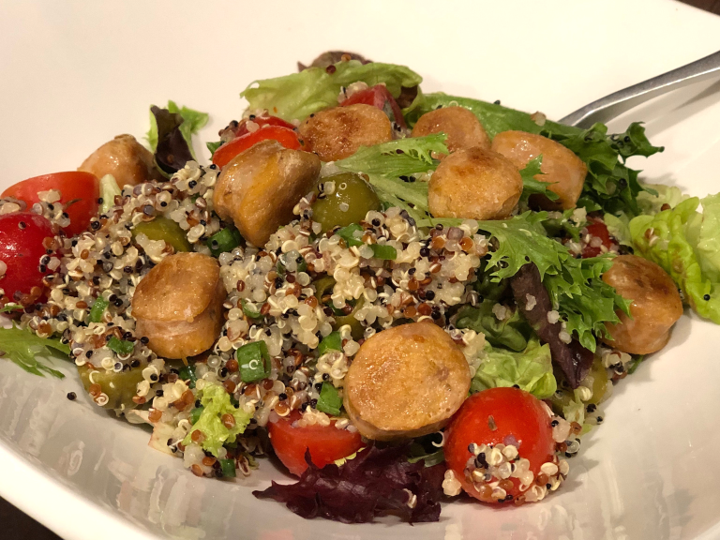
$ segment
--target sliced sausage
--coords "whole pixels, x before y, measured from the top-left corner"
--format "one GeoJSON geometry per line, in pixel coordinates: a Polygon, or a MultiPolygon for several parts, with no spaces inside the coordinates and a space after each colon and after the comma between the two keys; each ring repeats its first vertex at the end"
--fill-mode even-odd
{"type": "Polygon", "coordinates": [[[521,171],[531,160],[542,154],[541,175],[534,176],[536,180],[553,184],[547,188],[559,196],[558,201],[551,201],[543,196],[531,196],[531,204],[548,210],[567,209],[574,208],[582,191],[587,171],[585,163],[573,152],[561,144],[546,137],[521,131],[505,131],[496,135],[492,142],[492,150],[501,154],[513,163],[521,171]]]}
{"type": "Polygon", "coordinates": [[[299,133],[307,151],[316,153],[324,162],[340,160],[354,154],[361,146],[371,146],[392,140],[393,135],[391,122],[386,114],[374,106],[363,104],[357,104],[344,107],[337,107],[325,110],[312,115],[299,126],[299,133]]]}
{"type": "MultiPolygon", "coordinates": [[[[436,133],[445,133],[447,138],[445,143],[450,153],[472,147],[479,147],[485,149],[490,149],[490,140],[483,126],[474,114],[469,110],[459,106],[445,107],[428,112],[419,118],[413,129],[412,137],[420,137],[436,133]]],[[[445,156],[437,156],[441,158],[445,156]]]]}
{"type": "Polygon", "coordinates": [[[436,431],[444,426],[459,408],[467,396],[470,386],[470,373],[467,361],[461,350],[442,329],[430,322],[410,323],[379,332],[364,342],[349,368],[345,381],[344,405],[353,423],[362,435],[370,439],[385,440],[416,437],[436,431]]]}
{"type": "Polygon", "coordinates": [[[132,186],[152,180],[157,180],[161,177],[154,164],[153,154],[139,143],[133,136],[125,134],[116,137],[100,147],[84,161],[78,170],[92,173],[99,178],[108,174],[112,174],[120,188],[127,184],[132,186]]]}
{"type": "Polygon", "coordinates": [[[279,227],[287,224],[294,218],[293,209],[303,196],[309,193],[314,187],[320,171],[321,163],[318,157],[307,152],[283,148],[278,142],[267,140],[257,144],[237,156],[225,166],[217,181],[213,197],[214,209],[222,219],[233,222],[245,239],[257,246],[262,246],[279,227]]]}
{"type": "Polygon", "coordinates": [[[220,275],[218,262],[213,258],[199,253],[187,252],[168,256],[152,269],[138,284],[131,302],[133,315],[136,320],[136,335],[149,338],[148,347],[162,358],[185,358],[199,354],[212,347],[220,332],[224,321],[222,307],[226,294],[220,275]]]}
{"type": "Polygon", "coordinates": [[[671,328],[683,313],[682,301],[675,284],[670,276],[658,264],[634,255],[623,255],[615,258],[611,267],[602,277],[603,281],[614,287],[621,296],[632,301],[630,308],[631,318],[619,311],[620,323],[605,325],[609,335],[602,340],[612,347],[631,354],[648,354],[662,349],[669,341],[671,328]]]}
{"type": "Polygon", "coordinates": [[[430,212],[437,218],[447,217],[483,220],[502,219],[509,217],[522,195],[523,183],[518,169],[500,154],[477,147],[454,152],[442,161],[430,179],[428,199],[430,212]]]}

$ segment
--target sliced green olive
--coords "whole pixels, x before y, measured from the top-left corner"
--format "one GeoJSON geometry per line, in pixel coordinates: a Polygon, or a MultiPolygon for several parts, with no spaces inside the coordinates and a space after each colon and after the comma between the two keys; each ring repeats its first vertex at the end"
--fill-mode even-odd
{"type": "Polygon", "coordinates": [[[158,217],[151,221],[141,222],[134,226],[132,232],[133,238],[140,234],[144,234],[151,240],[159,241],[163,240],[174,248],[176,252],[188,252],[193,250],[188,240],[186,234],[177,222],[164,217],[158,217]]]}
{"type": "Polygon", "coordinates": [[[143,367],[132,368],[128,370],[119,372],[109,371],[102,369],[92,371],[92,382],[90,376],[91,372],[86,365],[78,367],[78,371],[84,388],[89,394],[92,384],[99,384],[102,393],[108,395],[108,401],[103,407],[107,409],[131,409],[137,406],[132,399],[137,394],[137,386],[143,379],[142,371],[143,367]]]}
{"type": "MultiPolygon", "coordinates": [[[[364,297],[360,297],[353,307],[351,313],[344,315],[336,315],[334,324],[332,325],[334,330],[338,330],[343,326],[348,324],[351,328],[351,335],[356,340],[361,339],[364,335],[365,329],[360,321],[355,318],[355,315],[364,303],[364,297]]],[[[331,293],[336,282],[335,279],[329,276],[325,276],[315,282],[316,292],[315,297],[322,303],[323,296],[331,293]]]]}
{"type": "Polygon", "coordinates": [[[321,192],[318,198],[312,207],[313,213],[313,220],[321,224],[323,232],[327,232],[338,226],[343,227],[364,220],[367,212],[380,210],[381,203],[373,187],[360,176],[353,173],[343,173],[324,178],[323,183],[326,187],[330,181],[334,184],[334,190],[329,194],[325,191],[321,192]]]}

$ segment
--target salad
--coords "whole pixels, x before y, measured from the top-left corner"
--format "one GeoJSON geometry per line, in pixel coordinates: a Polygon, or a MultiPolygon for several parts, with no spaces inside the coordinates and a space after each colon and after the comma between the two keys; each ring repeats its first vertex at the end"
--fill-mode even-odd
{"type": "Polygon", "coordinates": [[[196,476],[224,479],[250,475],[261,457],[274,453],[298,482],[270,486],[253,494],[282,503],[298,515],[353,523],[392,514],[407,522],[438,521],[442,502],[466,496],[495,507],[540,502],[564,485],[583,435],[604,421],[603,404],[618,383],[665,346],[685,306],[719,324],[720,198],[688,198],[675,187],[642,184],[626,159],[663,151],[648,142],[641,124],[632,123],[625,133],[610,135],[601,123],[585,131],[489,102],[421,90],[422,77],[408,68],[332,51],[291,75],[253,82],[241,95],[249,105],[240,120],[230,122],[208,146],[210,161],[193,148],[193,136],[207,123],[208,115],[174,103],[150,108],[149,150],[131,135],[121,135],[97,148],[77,169],[28,179],[7,188],[0,199],[0,309],[7,321],[0,331],[0,355],[33,374],[63,377],[52,357],[72,360],[88,397],[84,398],[132,423],[153,426],[149,446],[177,458],[196,476]]]}

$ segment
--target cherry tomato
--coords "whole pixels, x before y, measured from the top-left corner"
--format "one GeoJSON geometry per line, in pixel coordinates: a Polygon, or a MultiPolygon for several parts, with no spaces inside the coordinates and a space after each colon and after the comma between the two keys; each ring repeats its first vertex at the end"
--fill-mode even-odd
{"type": "Polygon", "coordinates": [[[0,260],[6,267],[4,275],[0,280],[0,287],[10,302],[20,302],[22,295],[30,295],[33,301],[41,296],[43,290],[42,277],[52,272],[47,270],[40,272],[41,258],[46,255],[46,248],[42,245],[45,238],[54,236],[51,223],[44,217],[29,213],[13,213],[0,216],[0,260]]]}
{"type": "Polygon", "coordinates": [[[404,129],[406,125],[400,108],[391,94],[384,85],[377,85],[370,88],[355,93],[342,102],[341,106],[349,106],[355,104],[366,104],[374,106],[385,112],[391,120],[404,129]]]}
{"type": "MultiPolygon", "coordinates": [[[[602,245],[609,249],[612,247],[612,241],[608,229],[604,222],[600,221],[596,221],[587,226],[587,233],[593,238],[598,238],[602,241],[602,245]]],[[[601,246],[592,246],[588,243],[583,250],[582,254],[582,258],[587,258],[599,256],[602,252],[601,246]]]]}
{"type": "MultiPolygon", "coordinates": [[[[446,462],[468,494],[484,502],[498,502],[487,495],[483,496],[465,476],[465,468],[472,455],[468,447],[471,443],[493,445],[500,443],[507,445],[512,444],[517,447],[519,457],[530,461],[529,469],[537,476],[542,464],[552,460],[555,448],[555,443],[552,436],[551,418],[542,402],[529,393],[519,389],[498,387],[483,391],[472,396],[466,400],[447,430],[444,448],[446,462]]],[[[518,479],[510,477],[513,486],[505,491],[514,498],[520,494],[518,479]]]]}
{"type": "Polygon", "coordinates": [[[72,203],[65,209],[71,221],[70,225],[64,229],[68,236],[73,236],[79,234],[87,229],[92,217],[96,216],[98,212],[99,184],[98,178],[91,173],[76,171],[49,174],[35,177],[20,182],[6,189],[3,193],[3,197],[9,196],[25,201],[29,207],[39,201],[38,192],[54,189],[61,191],[60,203],[72,203]]]}
{"type": "Polygon", "coordinates": [[[296,132],[283,126],[270,126],[262,127],[255,131],[238,137],[219,147],[213,155],[212,162],[219,167],[223,167],[239,154],[263,140],[275,140],[286,148],[298,150],[301,146],[296,132]]]}
{"type": "Polygon", "coordinates": [[[354,453],[364,446],[359,433],[336,428],[333,420],[329,426],[314,425],[305,427],[294,427],[293,424],[302,417],[298,411],[294,411],[289,416],[268,424],[271,443],[277,456],[292,474],[299,476],[306,470],[308,465],[305,460],[305,453],[309,449],[312,462],[317,466],[321,468],[354,453]]]}
{"type": "Polygon", "coordinates": [[[276,126],[283,127],[294,130],[295,126],[292,124],[278,117],[272,116],[256,116],[256,117],[245,120],[238,124],[237,128],[234,131],[236,137],[242,136],[250,132],[247,125],[250,121],[261,127],[270,126],[276,126]]]}

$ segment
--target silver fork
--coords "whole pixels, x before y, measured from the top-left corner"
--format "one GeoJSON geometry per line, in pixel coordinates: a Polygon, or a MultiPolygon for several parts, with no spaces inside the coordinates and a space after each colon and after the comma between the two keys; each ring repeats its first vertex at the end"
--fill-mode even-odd
{"type": "Polygon", "coordinates": [[[563,124],[584,128],[588,128],[597,122],[606,122],[618,116],[624,112],[646,101],[692,83],[698,82],[714,76],[720,76],[720,51],[676,69],[613,93],[589,104],[562,118],[559,122],[563,124]]]}

